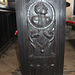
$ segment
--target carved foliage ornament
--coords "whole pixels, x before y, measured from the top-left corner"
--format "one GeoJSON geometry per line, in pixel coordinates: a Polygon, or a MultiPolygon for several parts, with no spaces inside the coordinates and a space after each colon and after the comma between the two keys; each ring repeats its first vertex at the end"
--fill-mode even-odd
{"type": "Polygon", "coordinates": [[[52,5],[50,3],[46,2],[42,1],[44,2],[38,1],[40,2],[35,2],[32,4],[30,6],[28,10],[28,21],[32,27],[33,27],[40,30],[41,29],[45,29],[49,27],[53,24],[54,20],[54,9],[52,5]]]}
{"type": "Polygon", "coordinates": [[[54,20],[54,10],[51,4],[47,2],[43,2],[39,1],[41,2],[35,2],[31,5],[30,6],[28,10],[28,18],[29,26],[28,24],[29,28],[29,37],[31,45],[36,49],[38,49],[43,53],[44,53],[46,48],[50,49],[49,48],[50,46],[52,41],[54,40],[54,22],[53,24],[54,20]]]}

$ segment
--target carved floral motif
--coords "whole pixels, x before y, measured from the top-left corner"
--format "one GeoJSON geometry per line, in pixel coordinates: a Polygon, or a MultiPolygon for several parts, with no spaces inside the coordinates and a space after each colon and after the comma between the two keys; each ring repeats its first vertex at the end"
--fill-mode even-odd
{"type": "Polygon", "coordinates": [[[54,28],[54,24],[52,22],[52,25],[50,25],[53,20],[54,20],[54,14],[52,6],[50,4],[48,5],[47,3],[43,2],[38,2],[36,5],[36,3],[29,8],[28,14],[29,14],[30,10],[31,7],[34,12],[32,13],[35,15],[30,14],[32,15],[28,15],[28,19],[29,18],[28,20],[30,24],[29,25],[29,35],[30,43],[33,47],[35,50],[36,52],[37,47],[39,49],[41,53],[44,53],[46,48],[50,49],[51,44],[54,39],[54,30],[55,32],[54,28]],[[52,13],[53,15],[53,16],[51,15],[52,13]],[[29,17],[30,16],[32,17],[29,17]]]}

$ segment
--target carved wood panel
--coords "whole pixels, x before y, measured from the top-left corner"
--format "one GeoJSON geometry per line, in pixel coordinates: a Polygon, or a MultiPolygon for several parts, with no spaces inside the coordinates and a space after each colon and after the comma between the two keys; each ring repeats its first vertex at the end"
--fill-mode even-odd
{"type": "Polygon", "coordinates": [[[22,74],[25,75],[25,74],[28,75],[63,75],[63,64],[64,48],[64,32],[65,16],[65,6],[66,8],[65,0],[24,0],[20,1],[22,0],[17,0],[17,2],[18,2],[16,7],[17,13],[18,32],[19,32],[18,34],[20,47],[21,63],[22,74]]]}
{"type": "MultiPolygon", "coordinates": [[[[51,71],[51,67],[54,67],[55,63],[55,22],[54,24],[55,18],[55,11],[53,7],[50,3],[43,1],[36,1],[33,3],[31,3],[28,9],[27,15],[28,17],[28,33],[29,37],[28,35],[29,41],[29,47],[28,58],[29,56],[28,60],[29,66],[32,67],[37,68],[35,69],[39,68],[40,70],[45,68],[45,70],[50,69],[51,71]]],[[[46,74],[48,72],[47,70],[46,74]]],[[[49,73],[50,75],[50,72],[49,73]]]]}

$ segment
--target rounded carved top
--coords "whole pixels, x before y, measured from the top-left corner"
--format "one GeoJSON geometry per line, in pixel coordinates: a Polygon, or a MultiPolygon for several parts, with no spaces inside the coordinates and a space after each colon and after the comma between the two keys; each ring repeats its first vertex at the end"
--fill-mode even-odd
{"type": "Polygon", "coordinates": [[[42,1],[44,2],[39,1],[41,2],[36,1],[38,2],[35,2],[31,5],[30,6],[28,10],[28,21],[32,27],[36,28],[37,29],[45,29],[49,27],[53,24],[54,20],[54,11],[53,7],[50,3],[46,2],[42,1]]]}

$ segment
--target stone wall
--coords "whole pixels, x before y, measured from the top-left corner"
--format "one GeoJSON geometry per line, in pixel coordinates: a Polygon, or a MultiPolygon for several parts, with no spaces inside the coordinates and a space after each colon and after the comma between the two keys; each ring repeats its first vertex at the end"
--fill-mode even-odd
{"type": "Polygon", "coordinates": [[[74,2],[74,0],[65,0],[71,4],[69,8],[68,6],[66,9],[66,18],[67,20],[71,20],[71,19],[73,15],[74,2]]]}

